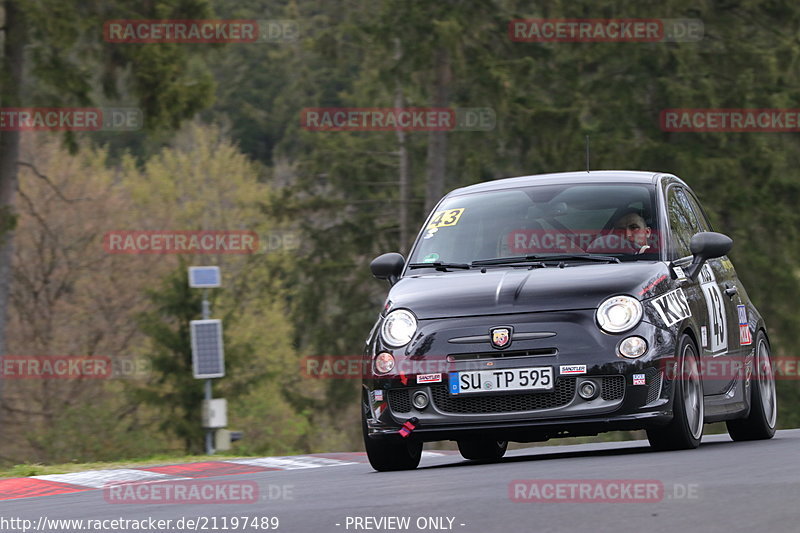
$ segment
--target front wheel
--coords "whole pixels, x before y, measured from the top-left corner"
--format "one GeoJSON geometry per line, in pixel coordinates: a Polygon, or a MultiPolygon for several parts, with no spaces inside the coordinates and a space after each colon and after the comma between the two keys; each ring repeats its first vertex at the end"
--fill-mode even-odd
{"type": "Polygon", "coordinates": [[[777,408],[774,371],[771,362],[769,345],[763,332],[759,332],[756,339],[755,364],[755,379],[751,386],[751,399],[750,412],[748,418],[727,421],[726,423],[729,434],[733,441],[739,441],[769,439],[774,436],[776,428],[777,408]]]}
{"type": "Polygon", "coordinates": [[[421,458],[423,443],[405,439],[401,440],[381,440],[373,439],[368,436],[366,422],[366,415],[362,415],[362,431],[365,448],[370,465],[377,471],[382,472],[386,471],[413,470],[419,465],[421,458]]]}
{"type": "Polygon", "coordinates": [[[464,458],[470,460],[482,461],[486,462],[497,461],[503,457],[507,449],[508,441],[499,441],[487,439],[480,440],[461,440],[457,441],[459,451],[464,458]]]}
{"type": "Polygon", "coordinates": [[[704,419],[704,406],[703,389],[698,360],[697,351],[691,338],[683,334],[679,347],[679,370],[676,375],[673,404],[673,419],[667,426],[663,427],[648,429],[647,434],[651,447],[657,450],[669,450],[692,449],[698,447],[702,438],[704,419]]]}

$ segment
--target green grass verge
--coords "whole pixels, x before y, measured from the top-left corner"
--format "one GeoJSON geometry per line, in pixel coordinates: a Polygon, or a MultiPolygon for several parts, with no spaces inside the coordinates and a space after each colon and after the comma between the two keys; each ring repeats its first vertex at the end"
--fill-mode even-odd
{"type": "Polygon", "coordinates": [[[128,459],[123,461],[79,463],[69,463],[49,465],[39,464],[20,464],[8,467],[0,467],[0,478],[26,477],[40,475],[57,474],[79,472],[90,470],[130,468],[210,461],[246,457],[239,454],[235,455],[227,455],[218,453],[212,456],[206,455],[175,455],[163,454],[137,459],[128,459]]]}

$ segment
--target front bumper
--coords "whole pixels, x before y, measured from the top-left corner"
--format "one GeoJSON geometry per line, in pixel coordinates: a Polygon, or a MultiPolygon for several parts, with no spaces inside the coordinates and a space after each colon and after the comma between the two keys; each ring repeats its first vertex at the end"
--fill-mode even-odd
{"type": "Polygon", "coordinates": [[[593,311],[579,311],[438,320],[421,325],[417,337],[403,350],[390,350],[380,344],[380,338],[373,339],[367,356],[388,350],[398,361],[398,372],[387,376],[370,376],[364,380],[363,406],[368,436],[374,438],[396,438],[403,423],[412,418],[418,419],[412,438],[428,441],[484,436],[522,442],[546,440],[553,437],[596,434],[604,431],[645,428],[667,423],[672,417],[672,382],[665,371],[674,360],[674,338],[670,331],[642,322],[633,330],[620,335],[606,335],[594,325],[593,311]],[[555,382],[552,392],[485,392],[468,395],[451,395],[448,390],[448,373],[466,370],[518,368],[548,366],[554,368],[555,382]],[[515,335],[546,331],[556,334],[546,338],[533,338],[517,341],[507,350],[497,351],[481,341],[453,344],[452,339],[479,337],[491,327],[504,324],[513,326],[515,335]],[[633,334],[645,337],[650,348],[645,356],[635,360],[627,360],[616,353],[621,339],[633,334]],[[577,392],[580,383],[588,378],[601,387],[598,396],[591,400],[582,399],[577,392]],[[410,401],[419,390],[429,397],[429,404],[420,410],[410,401]],[[416,383],[421,373],[441,375],[441,383],[416,383]],[[578,375],[561,373],[561,366],[585,365],[586,370],[578,375]]]}

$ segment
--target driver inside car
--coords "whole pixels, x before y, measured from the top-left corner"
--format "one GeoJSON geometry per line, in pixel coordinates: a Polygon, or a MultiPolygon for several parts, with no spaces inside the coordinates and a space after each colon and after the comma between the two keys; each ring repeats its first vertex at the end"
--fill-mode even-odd
{"type": "Polygon", "coordinates": [[[650,249],[649,241],[652,231],[637,209],[628,209],[618,216],[608,233],[598,236],[586,250],[590,253],[616,253],[639,254],[644,253],[650,249]]]}
{"type": "Polygon", "coordinates": [[[622,236],[638,250],[634,253],[640,254],[650,248],[648,241],[652,232],[651,228],[649,227],[644,219],[637,211],[632,210],[625,213],[616,220],[614,224],[614,232],[622,236]]]}

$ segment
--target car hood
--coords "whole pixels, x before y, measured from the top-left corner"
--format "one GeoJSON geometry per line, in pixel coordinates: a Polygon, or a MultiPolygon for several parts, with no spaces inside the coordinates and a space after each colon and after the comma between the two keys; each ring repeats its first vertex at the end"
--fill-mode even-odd
{"type": "Polygon", "coordinates": [[[660,262],[630,262],[624,263],[570,265],[564,268],[552,267],[528,269],[518,268],[490,267],[483,273],[478,269],[448,272],[426,272],[412,271],[394,285],[389,294],[390,309],[408,308],[420,319],[507,314],[596,308],[603,300],[612,295],[627,294],[641,300],[664,291],[670,278],[667,265],[660,262]]]}

